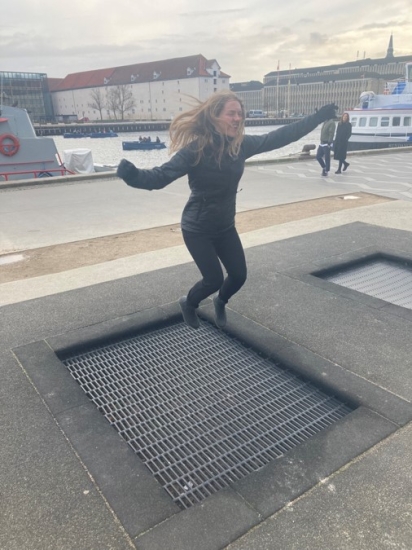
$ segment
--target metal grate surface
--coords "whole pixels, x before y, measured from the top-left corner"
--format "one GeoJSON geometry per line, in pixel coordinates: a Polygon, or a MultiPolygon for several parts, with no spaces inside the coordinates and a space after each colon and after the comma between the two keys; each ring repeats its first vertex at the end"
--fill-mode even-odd
{"type": "Polygon", "coordinates": [[[347,406],[275,364],[206,322],[201,322],[201,327],[194,332],[181,323],[155,330],[63,360],[73,376],[107,419],[129,444],[176,503],[185,509],[222,488],[260,468],[352,411],[347,406]]]}
{"type": "Polygon", "coordinates": [[[406,308],[412,309],[412,268],[398,264],[392,261],[384,260],[374,260],[362,265],[351,267],[341,272],[325,276],[324,279],[349,288],[406,308]]]}

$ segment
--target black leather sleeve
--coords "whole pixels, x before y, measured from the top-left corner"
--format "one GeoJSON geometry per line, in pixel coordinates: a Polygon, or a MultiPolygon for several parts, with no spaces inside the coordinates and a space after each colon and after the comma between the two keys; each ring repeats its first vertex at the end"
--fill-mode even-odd
{"type": "Polygon", "coordinates": [[[316,113],[295,122],[287,125],[261,136],[246,135],[243,142],[242,147],[245,159],[246,159],[258,154],[280,148],[300,139],[302,137],[306,135],[317,127],[319,123],[319,119],[316,113]]]}
{"type": "Polygon", "coordinates": [[[185,148],[177,153],[166,163],[158,167],[151,169],[138,169],[131,163],[123,158],[117,170],[117,175],[125,181],[131,187],[148,190],[162,189],[177,179],[187,174],[193,162],[193,155],[189,149],[185,148]]]}

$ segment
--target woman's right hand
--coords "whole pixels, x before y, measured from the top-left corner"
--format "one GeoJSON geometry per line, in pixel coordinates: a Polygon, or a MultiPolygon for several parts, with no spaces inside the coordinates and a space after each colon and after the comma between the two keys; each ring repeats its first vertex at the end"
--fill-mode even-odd
{"type": "Polygon", "coordinates": [[[136,175],[137,170],[133,163],[125,159],[122,159],[118,166],[116,174],[119,177],[127,182],[128,179],[136,175]]]}

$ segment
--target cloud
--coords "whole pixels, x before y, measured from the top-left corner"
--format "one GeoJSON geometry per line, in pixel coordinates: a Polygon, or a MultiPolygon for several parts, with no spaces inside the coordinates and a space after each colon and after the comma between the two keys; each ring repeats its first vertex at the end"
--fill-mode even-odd
{"type": "Polygon", "coordinates": [[[399,22],[397,21],[388,21],[390,22],[372,23],[364,25],[359,28],[360,31],[369,30],[391,29],[409,25],[410,24],[406,21],[399,22]]]}
{"type": "Polygon", "coordinates": [[[391,0],[391,18],[388,22],[387,4],[369,0],[336,0],[329,10],[318,0],[307,3],[297,0],[277,3],[275,7],[266,0],[245,0],[241,3],[236,0],[208,0],[208,4],[199,4],[192,0],[179,0],[173,3],[168,0],[120,0],[102,5],[101,0],[42,0],[39,10],[39,0],[12,0],[2,15],[2,31],[0,39],[1,70],[29,72],[45,72],[50,76],[63,77],[70,73],[199,54],[216,59],[224,71],[232,76],[231,81],[262,80],[264,75],[276,69],[279,59],[281,69],[333,64],[356,59],[356,51],[366,51],[369,57],[379,57],[385,55],[390,33],[394,33],[395,56],[411,53],[410,38],[412,31],[410,0],[391,0]]]}
{"type": "Polygon", "coordinates": [[[309,36],[309,45],[317,47],[318,46],[323,46],[329,41],[329,37],[327,35],[318,33],[319,32],[311,32],[309,36]]]}
{"type": "Polygon", "coordinates": [[[207,17],[219,17],[222,15],[231,14],[229,15],[235,14],[239,14],[247,12],[246,8],[236,8],[232,9],[228,9],[199,11],[194,11],[182,13],[178,13],[179,17],[188,17],[192,18],[207,17]]]}

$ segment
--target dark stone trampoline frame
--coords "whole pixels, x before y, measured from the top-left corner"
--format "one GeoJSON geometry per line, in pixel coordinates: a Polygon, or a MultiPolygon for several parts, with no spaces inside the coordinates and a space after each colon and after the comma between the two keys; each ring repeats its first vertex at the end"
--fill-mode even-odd
{"type": "MultiPolygon", "coordinates": [[[[412,419],[412,409],[406,401],[271,331],[233,311],[227,332],[255,350],[275,360],[356,409],[350,414],[260,470],[209,497],[204,501],[184,511],[175,504],[132,450],[110,425],[73,378],[59,357],[73,350],[80,351],[89,347],[133,335],[169,322],[181,322],[177,303],[147,310],[122,318],[79,329],[14,349],[14,353],[61,429],[125,529],[141,549],[149,550],[174,547],[180,550],[212,550],[222,548],[332,474],[356,457],[388,436],[412,419]]],[[[312,273],[320,271],[317,264],[287,272],[292,276],[347,296],[356,292],[322,280],[312,273]]],[[[354,254],[334,257],[333,266],[383,252],[363,249],[361,257],[354,254]]],[[[209,301],[201,310],[201,317],[212,322],[212,306],[209,301]]],[[[356,297],[375,307],[382,307],[381,300],[362,295],[356,297]]],[[[333,267],[331,261],[320,270],[333,267]]]]}

